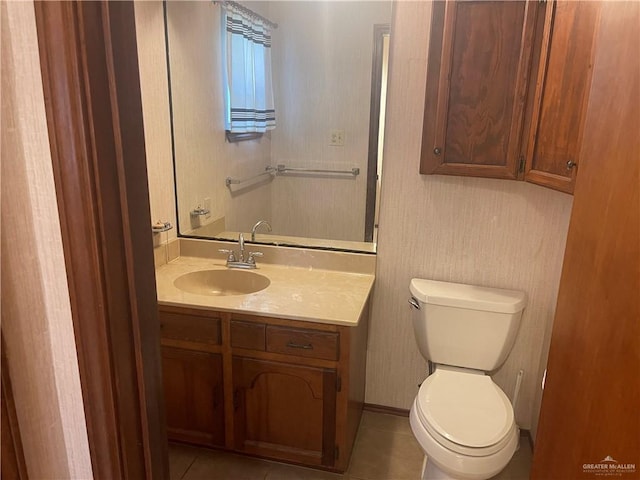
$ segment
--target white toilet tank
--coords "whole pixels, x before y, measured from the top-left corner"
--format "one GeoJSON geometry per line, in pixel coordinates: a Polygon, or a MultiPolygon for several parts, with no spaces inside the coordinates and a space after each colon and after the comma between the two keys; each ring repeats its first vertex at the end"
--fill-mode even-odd
{"type": "Polygon", "coordinates": [[[420,306],[413,311],[413,321],[415,337],[421,354],[427,359],[435,363],[480,370],[488,372],[495,370],[505,361],[514,343],[526,301],[526,294],[520,291],[499,289],[421,279],[412,279],[410,285],[411,294],[415,300],[412,304],[420,306]]]}

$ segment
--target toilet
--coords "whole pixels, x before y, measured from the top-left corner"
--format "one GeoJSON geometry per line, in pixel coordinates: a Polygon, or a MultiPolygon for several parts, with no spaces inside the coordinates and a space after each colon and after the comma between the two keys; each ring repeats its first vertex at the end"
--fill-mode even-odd
{"type": "Polygon", "coordinates": [[[421,385],[410,411],[410,425],[415,437],[425,453],[421,480],[450,479],[484,480],[497,475],[508,463],[518,447],[519,430],[515,423],[513,410],[510,400],[488,374],[502,365],[513,347],[526,301],[525,292],[490,288],[422,279],[412,279],[410,285],[414,333],[418,347],[423,357],[431,362],[432,372],[421,385]]]}

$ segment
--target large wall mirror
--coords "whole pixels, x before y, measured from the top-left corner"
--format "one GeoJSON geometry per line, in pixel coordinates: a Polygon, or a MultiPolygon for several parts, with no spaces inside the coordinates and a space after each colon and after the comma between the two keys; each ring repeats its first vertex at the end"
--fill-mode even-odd
{"type": "Polygon", "coordinates": [[[170,1],[165,3],[166,36],[169,73],[178,223],[180,236],[236,240],[241,231],[249,242],[254,229],[254,242],[262,243],[375,252],[384,124],[391,1],[265,1],[241,2],[241,7],[275,24],[271,31],[271,65],[276,127],[257,137],[231,143],[225,134],[225,110],[222,45],[224,2],[170,1]]]}

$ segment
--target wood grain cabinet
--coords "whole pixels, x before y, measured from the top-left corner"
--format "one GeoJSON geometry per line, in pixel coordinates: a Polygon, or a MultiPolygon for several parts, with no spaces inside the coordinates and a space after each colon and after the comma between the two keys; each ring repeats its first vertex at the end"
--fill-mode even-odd
{"type": "Polygon", "coordinates": [[[337,373],[335,369],[285,363],[233,356],[233,367],[235,448],[244,452],[288,460],[309,465],[333,466],[335,458],[336,386],[337,373]]]}
{"type": "Polygon", "coordinates": [[[573,193],[580,157],[580,149],[590,90],[596,27],[600,6],[599,2],[563,0],[545,3],[538,22],[543,25],[541,45],[537,68],[534,72],[535,87],[530,88],[533,102],[531,126],[528,132],[524,180],[569,193],[573,193]]]}
{"type": "Polygon", "coordinates": [[[221,318],[217,313],[183,309],[161,309],[159,313],[162,343],[162,371],[168,435],[170,439],[213,447],[225,445],[225,423],[223,365],[221,339],[221,318]]]}
{"type": "Polygon", "coordinates": [[[421,174],[449,174],[516,179],[518,174],[518,150],[528,82],[528,70],[533,49],[535,14],[529,3],[517,1],[474,1],[433,2],[421,164],[421,174]]]}
{"type": "Polygon", "coordinates": [[[222,355],[163,346],[162,351],[162,366],[168,434],[171,439],[210,446],[224,446],[225,442],[222,361],[222,355]]]}
{"type": "Polygon", "coordinates": [[[546,1],[466,1],[434,2],[430,39],[420,173],[425,174],[444,174],[524,180],[571,193],[576,176],[582,127],[588,96],[598,2],[546,1]]]}
{"type": "Polygon", "coordinates": [[[164,385],[169,439],[210,447],[218,447],[237,452],[341,472],[347,467],[360,420],[364,399],[368,307],[357,325],[352,327],[240,314],[160,306],[162,332],[164,385]]]}

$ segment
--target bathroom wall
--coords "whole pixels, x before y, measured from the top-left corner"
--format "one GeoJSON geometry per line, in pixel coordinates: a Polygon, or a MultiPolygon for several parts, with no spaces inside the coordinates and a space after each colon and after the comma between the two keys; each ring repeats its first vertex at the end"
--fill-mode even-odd
{"type": "Polygon", "coordinates": [[[356,167],[360,168],[360,176],[338,178],[289,176],[277,178],[272,189],[273,225],[276,232],[286,235],[360,241],[364,240],[365,202],[366,198],[373,39],[373,25],[390,23],[392,2],[338,2],[324,1],[320,2],[270,2],[269,17],[280,25],[273,33],[273,76],[278,126],[272,133],[272,163],[313,168],[347,170],[356,167]],[[330,130],[343,130],[345,135],[344,146],[329,146],[330,130]]]}
{"type": "Polygon", "coordinates": [[[49,145],[33,1],[0,3],[1,37],[2,128],[1,149],[1,280],[3,355],[6,355],[29,478],[93,478],[86,428],[61,235],[49,145]]]}
{"type": "Polygon", "coordinates": [[[513,392],[517,371],[525,370],[515,419],[522,428],[529,429],[538,414],[538,406],[534,407],[534,399],[540,388],[540,367],[545,330],[552,324],[572,200],[571,196],[524,182],[447,176],[427,176],[419,174],[419,165],[431,5],[427,2],[396,2],[391,37],[391,56],[378,249],[377,277],[373,297],[368,356],[366,402],[406,409],[410,407],[419,384],[426,377],[426,363],[415,346],[408,303],[410,278],[416,277],[525,290],[528,300],[514,349],[505,364],[492,376],[511,398],[513,392]]]}

